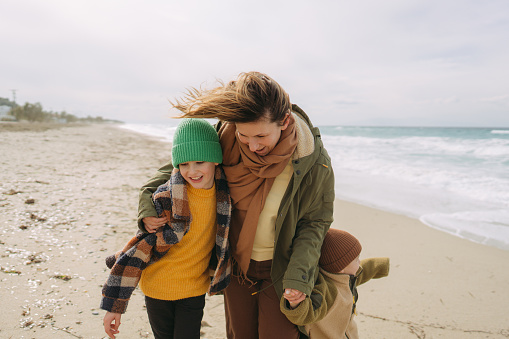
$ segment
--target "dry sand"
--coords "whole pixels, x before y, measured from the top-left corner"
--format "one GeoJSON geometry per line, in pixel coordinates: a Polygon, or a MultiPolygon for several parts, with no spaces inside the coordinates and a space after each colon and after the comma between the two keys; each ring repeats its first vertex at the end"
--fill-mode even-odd
{"type": "MultiPolygon", "coordinates": [[[[44,127],[33,125],[0,124],[0,301],[0,338],[105,338],[102,323],[104,312],[98,308],[102,286],[108,274],[103,258],[122,247],[136,230],[138,189],[170,155],[169,144],[109,125],[55,126],[44,127]]],[[[387,256],[392,259],[389,277],[369,282],[359,288],[358,321],[361,338],[509,338],[509,252],[476,244],[432,229],[413,219],[337,200],[334,227],[345,229],[356,235],[363,244],[362,257],[387,256]]],[[[147,318],[141,291],[136,290],[123,317],[118,338],[153,338],[147,318]]],[[[202,330],[204,338],[225,338],[222,296],[208,297],[202,330]]]]}

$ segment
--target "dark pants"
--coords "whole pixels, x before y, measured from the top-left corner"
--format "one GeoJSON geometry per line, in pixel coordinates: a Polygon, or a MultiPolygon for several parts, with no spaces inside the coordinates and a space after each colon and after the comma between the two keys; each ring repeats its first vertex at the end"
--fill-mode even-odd
{"type": "Polygon", "coordinates": [[[203,314],[203,310],[205,305],[205,295],[172,301],[155,299],[145,296],[146,307],[150,323],[155,339],[200,339],[200,331],[203,314]]]}
{"type": "Polygon", "coordinates": [[[299,338],[299,332],[297,327],[289,321],[286,317],[280,310],[280,301],[273,286],[267,287],[273,283],[270,276],[272,260],[259,262],[251,260],[247,275],[254,285],[246,281],[241,283],[238,278],[233,276],[229,285],[226,289],[224,293],[227,336],[230,339],[295,339],[299,338]],[[266,289],[254,295],[251,294],[259,291],[265,288],[266,289]]]}

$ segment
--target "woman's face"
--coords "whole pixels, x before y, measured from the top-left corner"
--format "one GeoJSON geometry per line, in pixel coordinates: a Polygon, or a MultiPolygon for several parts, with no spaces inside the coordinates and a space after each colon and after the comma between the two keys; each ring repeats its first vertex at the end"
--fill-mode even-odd
{"type": "Polygon", "coordinates": [[[289,115],[288,113],[282,125],[276,122],[271,122],[264,118],[254,122],[244,123],[236,123],[236,132],[240,142],[246,144],[252,152],[260,156],[265,156],[275,147],[279,140],[282,132],[284,130],[288,127],[290,119],[288,119],[289,115]]]}

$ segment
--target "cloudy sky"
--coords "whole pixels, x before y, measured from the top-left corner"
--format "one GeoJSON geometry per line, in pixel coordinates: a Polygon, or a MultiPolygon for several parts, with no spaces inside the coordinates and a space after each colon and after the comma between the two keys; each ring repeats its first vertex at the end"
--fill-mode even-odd
{"type": "Polygon", "coordinates": [[[88,0],[58,1],[1,0],[0,8],[0,97],[12,98],[14,88],[17,103],[40,102],[46,110],[63,111],[84,117],[88,115],[141,123],[165,122],[176,113],[169,109],[168,100],[182,95],[186,88],[203,86],[207,88],[217,85],[216,79],[228,81],[241,72],[255,70],[266,73],[275,79],[289,92],[292,102],[300,105],[317,125],[474,126],[509,127],[509,2],[505,0],[389,0],[343,1],[339,0],[293,1],[264,0],[248,1],[163,0],[131,1],[88,0]]]}

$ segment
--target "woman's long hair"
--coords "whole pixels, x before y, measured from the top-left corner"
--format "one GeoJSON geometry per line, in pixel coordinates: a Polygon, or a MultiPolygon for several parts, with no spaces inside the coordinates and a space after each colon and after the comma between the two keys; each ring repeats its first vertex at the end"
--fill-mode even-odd
{"type": "Polygon", "coordinates": [[[240,73],[236,80],[231,81],[225,85],[220,81],[221,86],[208,90],[190,88],[182,99],[175,99],[175,103],[171,102],[172,106],[183,113],[180,117],[191,118],[215,118],[223,121],[243,123],[255,122],[263,118],[271,122],[277,122],[282,124],[286,116],[291,110],[291,105],[289,96],[277,82],[265,74],[258,72],[240,73]]]}

